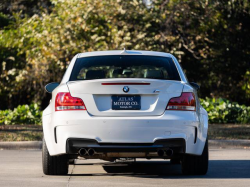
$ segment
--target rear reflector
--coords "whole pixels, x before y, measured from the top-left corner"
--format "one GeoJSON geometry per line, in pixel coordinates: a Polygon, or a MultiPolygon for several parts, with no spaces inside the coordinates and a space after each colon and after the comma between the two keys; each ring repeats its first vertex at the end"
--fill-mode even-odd
{"type": "Polygon", "coordinates": [[[191,111],[195,111],[196,109],[196,104],[195,97],[194,93],[188,92],[184,93],[184,91],[180,97],[171,98],[167,105],[166,110],[178,110],[191,111]]]}
{"type": "Polygon", "coordinates": [[[74,97],[71,96],[70,93],[66,92],[61,92],[57,94],[55,101],[55,111],[72,110],[86,110],[86,108],[82,99],[74,97]]]}
{"type": "Polygon", "coordinates": [[[122,83],[102,83],[102,85],[150,85],[150,83],[133,83],[126,82],[122,83]]]}

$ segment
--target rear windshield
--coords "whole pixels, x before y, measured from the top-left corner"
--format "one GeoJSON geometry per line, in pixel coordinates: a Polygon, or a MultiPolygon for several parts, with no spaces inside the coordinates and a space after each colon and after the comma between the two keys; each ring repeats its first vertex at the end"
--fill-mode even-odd
{"type": "Polygon", "coordinates": [[[110,56],[102,56],[88,57],[78,58],[75,63],[70,79],[70,81],[85,80],[99,79],[120,78],[140,78],[155,79],[172,80],[176,80],[180,81],[180,77],[177,70],[175,65],[172,59],[168,57],[147,56],[127,55],[114,55],[110,56]]]}

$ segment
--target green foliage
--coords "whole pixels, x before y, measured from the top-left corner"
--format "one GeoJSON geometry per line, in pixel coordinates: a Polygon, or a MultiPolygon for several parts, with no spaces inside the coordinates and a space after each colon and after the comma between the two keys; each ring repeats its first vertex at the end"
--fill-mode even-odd
{"type": "MultiPolygon", "coordinates": [[[[222,1],[192,0],[154,0],[152,5],[147,7],[142,0],[125,1],[121,0],[51,0],[51,9],[45,7],[50,6],[49,1],[41,6],[46,9],[31,13],[24,16],[22,12],[13,14],[13,23],[0,30],[0,96],[2,100],[0,108],[11,108],[23,103],[37,103],[44,99],[46,95],[43,86],[50,82],[59,82],[72,58],[76,53],[103,50],[115,50],[124,48],[139,50],[152,50],[172,53],[178,58],[186,72],[189,79],[202,85],[201,96],[221,97],[247,104],[250,103],[249,69],[250,41],[249,35],[250,31],[250,7],[249,0],[222,1]]],[[[27,5],[35,3],[37,8],[40,1],[29,0],[27,5]]],[[[10,1],[6,1],[6,6],[10,1]]]]}
{"type": "Polygon", "coordinates": [[[209,122],[212,123],[241,123],[243,124],[250,123],[250,107],[248,107],[244,105],[239,105],[239,104],[235,102],[231,102],[228,100],[220,98],[219,99],[211,98],[207,98],[205,99],[200,99],[201,105],[207,110],[209,118],[209,122]]]}
{"type": "Polygon", "coordinates": [[[0,12],[0,28],[7,26],[9,24],[9,20],[7,16],[4,14],[0,12]]]}
{"type": "Polygon", "coordinates": [[[0,125],[2,124],[7,125],[26,124],[32,124],[41,125],[41,117],[42,113],[40,110],[38,105],[36,104],[33,104],[29,105],[20,105],[12,111],[13,110],[0,110],[0,125]]]}

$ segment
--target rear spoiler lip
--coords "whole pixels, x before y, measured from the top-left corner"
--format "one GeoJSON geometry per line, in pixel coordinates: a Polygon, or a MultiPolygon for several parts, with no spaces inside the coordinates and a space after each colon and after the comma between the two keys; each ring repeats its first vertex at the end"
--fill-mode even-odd
{"type": "Polygon", "coordinates": [[[128,82],[110,82],[108,83],[100,83],[103,85],[149,85],[152,83],[142,83],[128,82]]]}

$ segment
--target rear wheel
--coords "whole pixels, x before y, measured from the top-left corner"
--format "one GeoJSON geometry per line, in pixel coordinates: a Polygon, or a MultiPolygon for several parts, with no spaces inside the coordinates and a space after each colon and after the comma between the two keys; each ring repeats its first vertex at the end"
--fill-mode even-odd
{"type": "Polygon", "coordinates": [[[178,158],[172,158],[174,159],[170,159],[170,163],[173,164],[180,164],[180,159],[178,158]]]}
{"type": "Polygon", "coordinates": [[[54,156],[50,156],[44,138],[43,141],[42,158],[43,170],[44,174],[49,175],[66,175],[68,172],[68,167],[69,165],[67,155],[54,156]]]}
{"type": "Polygon", "coordinates": [[[184,155],[182,161],[181,160],[182,169],[182,173],[185,175],[204,175],[207,173],[208,167],[208,141],[206,141],[202,155],[198,156],[190,155],[184,155]]]}
{"type": "Polygon", "coordinates": [[[75,163],[75,159],[69,159],[68,163],[69,161],[69,165],[74,165],[75,163]]]}

